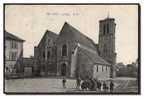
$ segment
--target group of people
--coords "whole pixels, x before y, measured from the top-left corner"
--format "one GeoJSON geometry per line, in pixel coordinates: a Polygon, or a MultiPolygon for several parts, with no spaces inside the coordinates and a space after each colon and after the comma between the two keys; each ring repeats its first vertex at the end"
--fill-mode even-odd
{"type": "MultiPolygon", "coordinates": [[[[114,83],[111,79],[108,83],[108,81],[101,81],[94,79],[88,79],[82,80],[79,78],[77,78],[76,81],[76,88],[80,90],[87,90],[101,92],[113,92],[114,88],[114,83]]],[[[63,88],[66,88],[66,79],[64,79],[62,80],[63,88]]]]}
{"type": "Polygon", "coordinates": [[[82,81],[80,88],[83,90],[97,91],[100,92],[113,92],[114,86],[114,85],[113,81],[108,82],[104,81],[100,81],[95,79],[89,79],[82,81]]]}

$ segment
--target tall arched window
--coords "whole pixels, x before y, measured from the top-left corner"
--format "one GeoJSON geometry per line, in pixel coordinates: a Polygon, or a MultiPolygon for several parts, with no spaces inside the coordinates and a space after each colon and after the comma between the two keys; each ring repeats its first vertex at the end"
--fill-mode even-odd
{"type": "Polygon", "coordinates": [[[106,32],[106,25],[104,23],[103,30],[104,36],[106,32]]]}
{"type": "Polygon", "coordinates": [[[107,24],[107,33],[109,33],[109,24],[107,24]]]}
{"type": "Polygon", "coordinates": [[[97,72],[99,72],[98,65],[97,67],[97,72]]]}
{"type": "Polygon", "coordinates": [[[62,56],[67,56],[67,45],[65,43],[62,47],[62,56]]]}

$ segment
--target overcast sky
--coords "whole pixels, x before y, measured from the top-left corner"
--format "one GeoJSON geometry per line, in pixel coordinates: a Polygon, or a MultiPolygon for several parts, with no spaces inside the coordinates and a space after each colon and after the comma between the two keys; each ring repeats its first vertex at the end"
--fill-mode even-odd
{"type": "Polygon", "coordinates": [[[130,63],[136,60],[138,55],[138,9],[137,5],[7,5],[5,9],[5,30],[25,40],[24,47],[24,57],[28,57],[32,55],[34,55],[34,46],[37,46],[42,37],[47,29],[56,33],[59,34],[60,31],[65,21],[67,22],[87,36],[94,40],[95,43],[98,43],[99,25],[99,20],[105,19],[108,15],[111,18],[115,18],[116,26],[116,46],[117,58],[117,62],[130,63]]]}

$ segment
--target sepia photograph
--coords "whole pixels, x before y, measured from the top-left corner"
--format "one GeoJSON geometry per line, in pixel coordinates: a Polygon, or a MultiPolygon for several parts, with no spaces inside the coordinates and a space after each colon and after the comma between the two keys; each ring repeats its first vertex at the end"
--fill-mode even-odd
{"type": "Polygon", "coordinates": [[[3,5],[4,9],[4,34],[4,72],[3,70],[4,78],[3,84],[4,88],[3,90],[5,94],[73,94],[93,94],[97,95],[102,94],[140,94],[140,83],[141,79],[140,74],[140,5],[136,3],[109,3],[111,4],[103,3],[68,3],[60,4],[58,3],[54,4],[28,3],[22,4],[18,3],[6,3],[3,5]]]}

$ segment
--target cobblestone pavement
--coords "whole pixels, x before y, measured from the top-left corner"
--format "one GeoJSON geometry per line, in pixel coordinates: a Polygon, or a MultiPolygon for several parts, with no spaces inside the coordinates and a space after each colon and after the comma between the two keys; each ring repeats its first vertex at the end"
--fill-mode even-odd
{"type": "MultiPolygon", "coordinates": [[[[31,79],[17,79],[5,80],[5,92],[10,92],[25,93],[23,92],[30,93],[47,93],[62,92],[66,92],[70,93],[75,92],[73,93],[77,92],[76,93],[80,92],[89,93],[104,93],[103,91],[99,92],[101,91],[84,91],[76,89],[76,80],[72,80],[72,79],[67,80],[66,87],[67,88],[63,88],[62,85],[62,79],[46,78],[35,78],[31,79]]],[[[126,80],[118,80],[120,81],[116,82],[116,87],[114,91],[115,92],[137,92],[137,86],[134,86],[134,81],[126,80]]]]}
{"type": "Polygon", "coordinates": [[[75,88],[75,80],[67,80],[66,86],[68,87],[65,90],[62,86],[62,79],[57,79],[41,78],[37,78],[35,79],[16,79],[6,80],[5,83],[5,91],[8,92],[43,92],[41,93],[46,92],[44,93],[49,92],[64,92],[68,90],[69,89],[75,88]]]}

